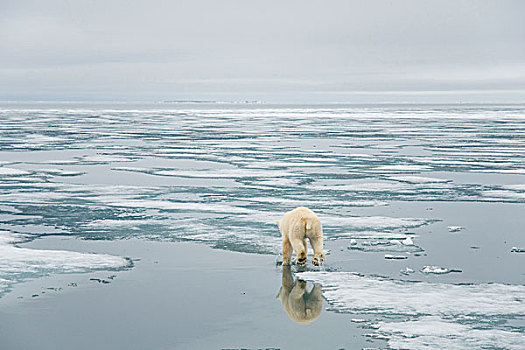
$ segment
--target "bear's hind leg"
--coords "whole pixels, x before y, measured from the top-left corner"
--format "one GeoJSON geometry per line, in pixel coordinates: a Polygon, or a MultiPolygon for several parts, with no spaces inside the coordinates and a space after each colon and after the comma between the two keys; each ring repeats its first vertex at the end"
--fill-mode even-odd
{"type": "Polygon", "coordinates": [[[291,261],[293,250],[292,251],[292,246],[288,238],[289,237],[283,236],[282,248],[283,260],[283,265],[291,265],[291,261]]]}

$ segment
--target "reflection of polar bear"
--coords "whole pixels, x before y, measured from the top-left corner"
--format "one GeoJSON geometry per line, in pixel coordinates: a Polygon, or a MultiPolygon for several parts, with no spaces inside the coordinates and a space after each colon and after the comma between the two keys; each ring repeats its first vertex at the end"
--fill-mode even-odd
{"type": "Polygon", "coordinates": [[[310,292],[307,292],[306,287],[306,282],[298,279],[294,282],[290,266],[283,266],[282,281],[282,285],[277,297],[282,302],[283,308],[291,319],[295,322],[302,324],[308,324],[314,321],[320,314],[322,310],[322,302],[321,285],[315,284],[310,292]]]}
{"type": "Polygon", "coordinates": [[[282,243],[283,265],[291,265],[292,249],[296,254],[296,263],[299,265],[306,265],[307,243],[306,239],[308,238],[314,251],[313,264],[317,266],[322,264],[325,256],[323,252],[323,235],[321,222],[315,214],[310,209],[303,207],[299,207],[286,213],[281,220],[276,222],[279,227],[283,239],[282,243]]]}

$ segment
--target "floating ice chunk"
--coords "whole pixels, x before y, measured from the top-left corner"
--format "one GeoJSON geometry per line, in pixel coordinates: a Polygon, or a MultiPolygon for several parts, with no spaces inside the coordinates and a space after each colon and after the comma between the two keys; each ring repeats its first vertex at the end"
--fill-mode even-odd
{"type": "Polygon", "coordinates": [[[15,176],[26,175],[30,174],[30,172],[23,170],[19,169],[11,168],[0,167],[0,176],[15,176]]]}
{"type": "Polygon", "coordinates": [[[524,200],[525,198],[525,192],[519,192],[504,190],[491,190],[487,191],[483,191],[482,193],[484,197],[489,197],[498,199],[517,200],[524,200]]]}
{"type": "Polygon", "coordinates": [[[310,189],[323,191],[324,190],[346,191],[365,192],[396,192],[394,191],[409,189],[410,185],[397,182],[389,182],[383,181],[381,182],[375,182],[357,183],[337,185],[312,185],[308,187],[312,188],[310,189]]]}
{"type": "Polygon", "coordinates": [[[351,239],[350,241],[350,245],[357,245],[357,243],[356,239],[351,239]]]}
{"type": "Polygon", "coordinates": [[[525,169],[478,169],[474,170],[470,170],[473,172],[482,172],[493,173],[512,174],[525,174],[525,169]]]}
{"type": "Polygon", "coordinates": [[[508,185],[500,186],[503,188],[512,190],[517,191],[525,191],[525,184],[516,184],[512,185],[508,185]]]}
{"type": "Polygon", "coordinates": [[[252,169],[239,168],[235,169],[215,169],[193,170],[159,170],[151,172],[156,175],[181,177],[196,178],[280,178],[298,176],[298,174],[285,171],[272,170],[252,169]]]}
{"type": "Polygon", "coordinates": [[[45,160],[37,162],[40,164],[44,164],[63,165],[75,165],[79,163],[79,161],[77,160],[66,160],[58,159],[54,160],[50,159],[52,160],[45,160]]]}
{"type": "Polygon", "coordinates": [[[525,314],[525,285],[509,285],[496,283],[466,284],[461,285],[445,283],[404,281],[378,277],[365,276],[349,272],[303,272],[297,274],[301,279],[321,284],[323,288],[323,294],[332,307],[338,311],[358,313],[406,315],[408,316],[435,315],[455,317],[459,315],[477,315],[483,317],[494,315],[508,316],[525,314]]]}
{"type": "Polygon", "coordinates": [[[421,268],[421,272],[427,274],[447,274],[453,272],[461,272],[461,270],[455,269],[450,269],[437,266],[424,266],[422,270],[421,268]]]}
{"type": "Polygon", "coordinates": [[[364,323],[369,322],[365,319],[358,319],[354,318],[350,320],[351,322],[356,323],[364,323]]]}
{"type": "Polygon", "coordinates": [[[384,257],[385,259],[392,260],[403,260],[408,258],[407,256],[397,255],[386,254],[384,257]]]}
{"type": "Polygon", "coordinates": [[[27,141],[35,143],[41,143],[66,141],[68,139],[64,138],[39,134],[29,134],[31,135],[26,135],[26,137],[27,141]]]}
{"type": "Polygon", "coordinates": [[[520,253],[525,253],[525,248],[519,248],[515,246],[514,245],[511,249],[511,252],[520,253]]]}
{"type": "Polygon", "coordinates": [[[452,233],[454,232],[458,232],[464,229],[462,228],[464,227],[458,226],[448,226],[448,231],[452,233]]]}
{"type": "Polygon", "coordinates": [[[408,267],[405,267],[405,269],[400,271],[400,273],[404,275],[408,275],[413,273],[416,271],[408,267]]]}
{"type": "MultiPolygon", "coordinates": [[[[24,236],[8,231],[0,231],[0,277],[4,280],[8,277],[11,283],[24,280],[28,278],[34,278],[51,273],[75,273],[84,272],[101,269],[112,269],[121,268],[129,265],[129,261],[121,257],[104,254],[94,254],[57,250],[43,250],[23,248],[17,247],[11,244],[19,242],[24,236]]],[[[7,291],[0,282],[0,295],[7,291]]]]}
{"type": "Polygon", "coordinates": [[[375,240],[368,237],[362,240],[360,245],[355,244],[355,245],[350,244],[346,249],[353,250],[368,251],[372,252],[399,253],[421,252],[424,250],[420,247],[415,245],[405,245],[401,243],[399,239],[393,239],[390,237],[382,237],[378,236],[375,240]]]}
{"type": "Polygon", "coordinates": [[[51,175],[60,176],[77,176],[85,174],[85,172],[71,171],[64,170],[60,169],[38,169],[37,172],[51,175]]]}
{"type": "Polygon", "coordinates": [[[407,237],[407,238],[402,241],[401,240],[402,244],[407,245],[414,245],[414,243],[411,237],[407,237]]]}

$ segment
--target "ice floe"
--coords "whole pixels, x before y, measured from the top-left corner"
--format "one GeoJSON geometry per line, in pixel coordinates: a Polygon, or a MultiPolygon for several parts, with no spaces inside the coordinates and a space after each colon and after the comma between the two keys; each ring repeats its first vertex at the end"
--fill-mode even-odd
{"type": "Polygon", "coordinates": [[[350,313],[374,315],[374,320],[381,316],[382,320],[377,323],[371,336],[386,338],[391,348],[422,349],[445,348],[449,349],[478,348],[501,348],[520,349],[525,341],[525,328],[516,329],[505,325],[507,320],[525,315],[525,286],[493,283],[473,284],[457,284],[404,281],[378,277],[364,276],[356,273],[342,272],[304,272],[297,274],[301,279],[321,284],[323,288],[323,294],[333,310],[350,313]]]}
{"type": "Polygon", "coordinates": [[[433,266],[427,265],[429,266],[424,266],[421,270],[422,273],[427,274],[447,274],[453,272],[461,272],[461,270],[457,269],[451,269],[438,266],[433,266]]]}
{"type": "Polygon", "coordinates": [[[525,248],[519,248],[515,246],[514,245],[511,249],[511,252],[518,253],[525,253],[525,248]]]}
{"type": "Polygon", "coordinates": [[[411,237],[408,237],[401,241],[402,244],[407,245],[414,245],[414,243],[411,237]]]}
{"type": "Polygon", "coordinates": [[[384,258],[388,260],[404,260],[408,258],[408,256],[404,255],[399,255],[385,254],[384,258]]]}
{"type": "Polygon", "coordinates": [[[104,254],[81,253],[77,252],[60,250],[47,250],[23,248],[15,244],[27,239],[29,237],[4,230],[0,230],[0,296],[6,292],[6,288],[10,285],[24,280],[38,277],[53,273],[72,273],[85,272],[103,269],[115,269],[129,266],[129,261],[121,257],[104,254]]]}
{"type": "Polygon", "coordinates": [[[430,315],[455,316],[462,315],[523,315],[525,311],[525,286],[519,285],[508,285],[495,283],[473,284],[455,284],[424,282],[414,282],[375,277],[370,277],[348,272],[305,272],[298,275],[303,279],[322,284],[325,297],[336,310],[348,312],[382,314],[391,314],[411,316],[430,315]]]}
{"type": "Polygon", "coordinates": [[[525,336],[523,332],[497,329],[476,328],[471,325],[461,323],[435,316],[424,316],[410,321],[392,322],[379,322],[373,325],[378,329],[372,336],[379,337],[385,337],[388,341],[389,348],[394,349],[448,349],[452,350],[469,349],[522,349],[525,342],[525,336]]]}
{"type": "Polygon", "coordinates": [[[0,167],[0,176],[21,176],[30,174],[30,172],[23,170],[14,168],[0,167]]]}

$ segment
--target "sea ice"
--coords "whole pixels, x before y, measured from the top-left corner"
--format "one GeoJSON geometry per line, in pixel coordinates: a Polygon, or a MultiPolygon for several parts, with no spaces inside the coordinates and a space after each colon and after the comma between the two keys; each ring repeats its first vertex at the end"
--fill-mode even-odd
{"type": "Polygon", "coordinates": [[[8,283],[12,283],[19,282],[26,279],[39,277],[51,273],[61,273],[86,272],[99,269],[112,269],[121,268],[129,265],[129,261],[121,257],[104,254],[92,254],[58,250],[44,250],[23,248],[13,245],[28,237],[5,230],[0,232],[0,279],[7,282],[0,282],[0,296],[5,293],[8,283]]]}
{"type": "Polygon", "coordinates": [[[422,273],[429,274],[447,274],[453,272],[461,272],[461,270],[455,269],[450,269],[437,266],[424,266],[421,270],[422,273]]]}
{"type": "Polygon", "coordinates": [[[0,176],[14,176],[27,175],[31,173],[29,172],[24,170],[12,168],[0,167],[0,176]]]}
{"type": "Polygon", "coordinates": [[[399,255],[395,255],[387,254],[383,257],[386,259],[391,260],[404,260],[409,258],[407,256],[399,255]]]}
{"type": "Polygon", "coordinates": [[[424,316],[410,321],[398,322],[380,322],[374,325],[378,328],[374,335],[388,338],[389,349],[447,349],[451,350],[472,349],[523,349],[523,344],[525,344],[525,336],[523,332],[490,328],[476,328],[466,324],[461,324],[450,320],[435,316],[424,316]]]}
{"type": "Polygon", "coordinates": [[[416,271],[411,268],[407,267],[405,267],[405,269],[400,271],[400,273],[404,275],[408,275],[413,273],[416,271]]]}
{"type": "Polygon", "coordinates": [[[321,284],[323,288],[323,295],[330,305],[331,309],[342,312],[374,315],[374,318],[382,317],[373,336],[386,338],[391,348],[424,349],[442,348],[451,349],[475,348],[486,347],[520,349],[525,341],[525,328],[505,329],[506,320],[525,314],[525,286],[493,283],[471,284],[458,284],[404,281],[378,277],[371,277],[349,272],[303,272],[297,274],[300,279],[321,284]],[[464,318],[469,318],[471,326],[464,324],[464,318]],[[393,317],[404,317],[403,321],[396,321],[393,317]]]}
{"type": "Polygon", "coordinates": [[[414,243],[411,237],[408,237],[400,242],[402,242],[402,244],[407,245],[414,245],[414,243]]]}

